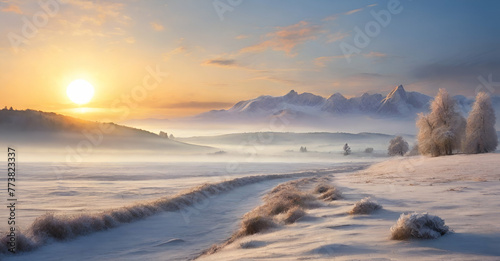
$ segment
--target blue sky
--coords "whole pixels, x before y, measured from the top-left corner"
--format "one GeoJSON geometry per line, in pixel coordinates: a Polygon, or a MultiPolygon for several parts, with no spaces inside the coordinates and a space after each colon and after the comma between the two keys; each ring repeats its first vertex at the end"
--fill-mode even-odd
{"type": "Polygon", "coordinates": [[[146,66],[158,66],[169,73],[168,80],[164,81],[139,104],[136,113],[140,116],[159,116],[188,115],[211,109],[225,108],[238,101],[264,94],[283,95],[292,89],[327,96],[339,92],[347,96],[388,91],[397,85],[404,84],[406,89],[434,95],[438,88],[446,88],[450,93],[471,96],[480,82],[479,77],[500,82],[500,28],[500,1],[417,1],[284,1],[244,0],[112,1],[66,0],[44,26],[39,26],[36,34],[14,48],[9,37],[9,32],[22,36],[23,19],[32,20],[34,15],[44,9],[34,1],[12,1],[0,0],[0,53],[0,77],[3,91],[9,94],[10,98],[0,98],[4,104],[8,100],[16,106],[55,110],[69,107],[63,91],[68,81],[77,76],[87,77],[96,87],[96,97],[91,105],[104,110],[115,99],[141,81],[146,66]],[[364,34],[367,23],[374,26],[368,44],[346,59],[341,46],[354,46],[358,27],[364,34]],[[383,26],[374,18],[372,13],[391,13],[390,22],[383,26]],[[22,96],[27,91],[44,98],[32,99],[22,96]],[[228,9],[224,12],[216,10],[215,6],[228,9]]]}

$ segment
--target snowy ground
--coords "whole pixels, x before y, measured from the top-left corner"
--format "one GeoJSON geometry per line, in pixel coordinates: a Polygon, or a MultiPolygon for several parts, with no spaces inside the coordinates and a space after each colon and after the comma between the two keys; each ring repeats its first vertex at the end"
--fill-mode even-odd
{"type": "Polygon", "coordinates": [[[397,158],[376,164],[365,170],[356,173],[332,174],[333,183],[343,191],[344,199],[325,204],[319,208],[308,210],[307,215],[294,224],[279,227],[265,233],[251,235],[238,240],[213,255],[203,256],[198,260],[379,260],[500,260],[500,223],[498,223],[498,211],[500,207],[500,171],[498,167],[500,154],[485,154],[481,155],[461,155],[433,158],[416,157],[408,158],[397,158]],[[401,213],[426,212],[441,217],[454,232],[433,240],[419,240],[397,241],[390,239],[390,227],[395,224],[401,213]],[[355,202],[369,195],[384,208],[370,215],[354,216],[347,214],[355,202]]]}
{"type": "MultiPolygon", "coordinates": [[[[497,167],[500,158],[500,154],[460,155],[434,158],[418,157],[407,157],[395,158],[375,164],[366,169],[353,172],[348,170],[367,166],[361,163],[294,165],[284,164],[248,165],[246,170],[229,176],[225,170],[225,165],[176,165],[178,170],[171,174],[162,170],[156,165],[145,171],[152,176],[144,184],[133,178],[139,170],[128,166],[128,170],[116,168],[113,164],[103,173],[86,174],[85,168],[65,177],[79,182],[58,183],[57,192],[75,191],[79,193],[56,193],[52,190],[41,191],[35,190],[31,193],[45,193],[52,198],[61,200],[52,202],[61,210],[74,199],[82,198],[74,204],[86,206],[70,213],[76,214],[95,204],[97,210],[110,206],[120,206],[133,200],[152,199],[172,193],[174,188],[179,186],[186,189],[203,182],[216,182],[255,175],[267,177],[229,188],[225,191],[213,194],[202,201],[176,212],[164,212],[104,231],[96,232],[65,241],[47,242],[34,251],[14,256],[4,254],[0,258],[10,260],[185,260],[194,258],[214,244],[222,243],[238,229],[242,216],[262,203],[262,197],[278,184],[302,177],[316,176],[329,177],[331,183],[342,191],[344,199],[321,203],[319,208],[306,209],[307,215],[291,225],[282,225],[263,233],[243,237],[228,245],[215,254],[199,257],[199,260],[417,260],[500,260],[500,225],[497,221],[500,207],[500,171],[497,167]],[[419,240],[395,241],[390,239],[390,227],[394,225],[401,213],[426,212],[441,217],[454,232],[434,240],[419,240]],[[117,195],[122,193],[122,187],[137,186],[137,190],[150,188],[147,194],[127,198],[114,199],[114,195],[100,194],[107,199],[103,204],[96,202],[86,191],[88,179],[98,179],[105,185],[113,187],[117,195]],[[356,202],[368,195],[384,207],[370,215],[355,216],[347,214],[356,202]],[[282,179],[268,173],[281,173],[282,179]],[[109,180],[106,176],[114,176],[116,180],[109,180]],[[116,172],[130,174],[120,176],[116,172]]],[[[43,203],[35,210],[20,210],[19,214],[33,212],[29,219],[44,208],[43,203]]],[[[46,176],[35,182],[49,186],[44,180],[58,179],[46,176]]],[[[36,187],[34,183],[26,182],[23,188],[28,189],[36,187]]],[[[26,199],[26,204],[37,205],[35,201],[26,199]]],[[[40,165],[26,166],[34,171],[40,165]]]]}
{"type": "MultiPolygon", "coordinates": [[[[34,164],[30,165],[32,181],[23,183],[24,193],[22,206],[30,206],[17,213],[25,225],[31,223],[36,216],[51,210],[69,220],[75,219],[72,215],[98,213],[107,205],[110,210],[125,205],[129,205],[138,200],[147,204],[148,200],[162,198],[182,198],[189,204],[183,204],[180,211],[165,211],[141,220],[136,218],[130,223],[123,223],[111,229],[103,231],[90,231],[87,235],[60,241],[48,237],[35,251],[19,253],[15,256],[0,254],[0,259],[23,260],[184,260],[198,256],[203,250],[231,235],[238,226],[240,217],[261,203],[260,198],[272,188],[280,183],[301,177],[330,175],[334,173],[356,170],[368,166],[363,163],[333,164],[277,164],[273,163],[261,164],[242,164],[239,171],[231,174],[226,171],[226,164],[211,164],[203,163],[203,167],[193,163],[189,166],[183,163],[177,163],[175,171],[160,170],[159,165],[150,166],[148,171],[150,179],[139,179],[136,174],[138,170],[136,164],[118,167],[111,163],[107,169],[100,163],[101,173],[85,174],[90,169],[96,169],[94,163],[59,180],[67,182],[51,189],[49,180],[54,182],[57,176],[41,175],[48,170],[36,172],[42,165],[34,164]],[[122,194],[124,187],[140,191],[149,188],[149,192],[129,198],[115,199],[122,194]],[[109,187],[109,192],[94,196],[88,191],[92,184],[87,184],[91,180],[96,180],[94,191],[100,191],[105,187],[109,187]],[[209,187],[197,187],[204,182],[220,185],[221,190],[214,190],[209,187]],[[185,196],[196,189],[202,191],[198,194],[202,200],[198,201],[195,196],[185,196]],[[178,194],[171,194],[174,187],[178,194]],[[51,201],[53,207],[46,206],[51,201]]],[[[26,232],[28,225],[20,226],[26,232]]]]}

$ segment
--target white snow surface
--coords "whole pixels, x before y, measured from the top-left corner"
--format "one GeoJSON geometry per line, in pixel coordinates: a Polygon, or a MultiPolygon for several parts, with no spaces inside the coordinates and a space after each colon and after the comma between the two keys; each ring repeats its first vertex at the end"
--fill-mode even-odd
{"type": "MultiPolygon", "coordinates": [[[[498,165],[500,154],[491,153],[476,155],[458,155],[432,158],[426,157],[396,157],[373,165],[366,169],[354,172],[341,172],[365,165],[361,163],[292,165],[288,163],[261,165],[249,164],[247,170],[228,176],[223,167],[215,165],[192,164],[191,168],[185,163],[178,173],[164,173],[158,164],[145,171],[151,175],[151,179],[137,183],[137,192],[152,190],[144,196],[135,195],[128,200],[113,198],[112,193],[104,193],[106,183],[117,189],[131,186],[139,170],[131,165],[121,168],[109,168],[127,175],[112,178],[104,173],[89,174],[92,179],[99,178],[102,200],[107,202],[100,204],[99,198],[86,195],[91,185],[81,170],[71,175],[76,182],[64,182],[64,178],[58,181],[59,189],[68,186],[73,193],[31,200],[31,207],[36,206],[36,201],[43,203],[36,212],[46,209],[65,212],[72,196],[88,197],[88,201],[82,209],[70,212],[87,211],[95,204],[97,211],[108,206],[122,206],[123,201],[157,199],[162,190],[169,196],[204,182],[222,182],[226,179],[243,178],[253,175],[274,176],[268,173],[282,173],[283,178],[259,178],[258,182],[251,182],[214,194],[201,201],[177,211],[166,211],[107,230],[93,233],[65,241],[51,241],[34,251],[14,256],[0,255],[1,260],[187,260],[194,258],[214,244],[222,243],[237,230],[242,216],[262,203],[261,198],[278,184],[304,176],[318,175],[330,178],[332,185],[342,191],[343,199],[320,203],[319,208],[306,209],[306,215],[292,225],[281,225],[266,232],[244,237],[235,241],[213,255],[201,256],[198,260],[500,260],[500,225],[497,220],[500,207],[500,171],[498,165]],[[452,231],[436,239],[420,240],[391,240],[391,228],[402,214],[409,214],[417,212],[439,216],[452,231]],[[370,197],[384,207],[368,215],[348,215],[354,204],[365,197],[370,197]],[[303,175],[291,173],[305,171],[303,175]]],[[[48,182],[31,193],[53,193],[48,182]]],[[[25,189],[34,189],[36,184],[27,182],[25,189]]],[[[34,163],[29,169],[33,171],[40,167],[34,163]]],[[[21,216],[30,209],[18,211],[21,216]]]]}
{"type": "Polygon", "coordinates": [[[500,260],[500,223],[498,223],[498,211],[500,207],[500,171],[498,167],[500,155],[492,153],[479,155],[458,155],[432,158],[424,157],[399,157],[379,163],[356,173],[334,174],[332,183],[343,192],[343,199],[327,203],[323,207],[307,210],[307,215],[292,225],[283,226],[266,233],[252,235],[236,241],[219,252],[209,256],[203,256],[198,260],[500,260]],[[401,214],[410,214],[415,212],[431,214],[442,218],[452,231],[436,239],[391,240],[391,226],[395,225],[401,214]],[[374,198],[384,208],[369,215],[354,216],[347,213],[357,201],[368,196],[374,198]],[[247,245],[252,245],[252,248],[243,248],[247,245]]]}
{"type": "MultiPolygon", "coordinates": [[[[261,203],[260,197],[273,187],[282,182],[301,177],[329,175],[333,172],[351,171],[368,165],[363,163],[335,164],[322,163],[306,164],[287,164],[265,163],[242,164],[237,172],[227,172],[227,163],[205,163],[157,163],[144,167],[144,163],[114,163],[110,164],[90,163],[62,176],[51,173],[52,164],[33,163],[21,165],[18,185],[24,189],[18,192],[17,226],[24,234],[30,236],[29,226],[35,218],[47,212],[52,212],[57,216],[63,217],[56,223],[63,227],[67,221],[75,223],[89,219],[79,219],[79,215],[91,215],[99,218],[124,206],[137,207],[149,206],[154,208],[175,201],[180,210],[170,208],[140,217],[130,217],[131,223],[118,221],[116,225],[106,230],[92,229],[58,241],[51,236],[35,238],[37,249],[30,252],[21,252],[14,256],[7,254],[0,254],[0,259],[25,260],[184,260],[195,257],[216,242],[222,241],[236,229],[241,216],[261,203]],[[205,183],[212,185],[198,186],[205,183]]],[[[8,211],[1,211],[0,219],[7,220],[8,211]]],[[[0,227],[2,234],[9,228],[3,223],[0,227]]]]}

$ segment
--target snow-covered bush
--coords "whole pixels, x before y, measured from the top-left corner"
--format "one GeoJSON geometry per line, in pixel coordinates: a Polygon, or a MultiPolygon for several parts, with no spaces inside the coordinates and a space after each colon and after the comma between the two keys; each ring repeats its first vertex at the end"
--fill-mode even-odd
{"type": "Polygon", "coordinates": [[[300,207],[299,206],[295,206],[287,211],[284,215],[283,218],[283,222],[287,224],[295,223],[297,220],[306,215],[305,211],[300,207]]]}
{"type": "Polygon", "coordinates": [[[323,193],[319,196],[319,199],[322,199],[326,201],[330,201],[337,200],[342,198],[342,195],[340,191],[334,187],[332,187],[332,188],[323,193]]]}
{"type": "Polygon", "coordinates": [[[395,225],[391,227],[391,238],[395,240],[401,240],[413,238],[424,239],[434,239],[439,237],[449,232],[449,228],[445,224],[444,220],[437,216],[430,215],[426,213],[421,214],[417,213],[410,214],[402,214],[395,225]]]}
{"type": "Polygon", "coordinates": [[[418,143],[417,143],[414,145],[413,146],[410,151],[406,153],[406,156],[413,156],[420,155],[418,148],[418,143]]]}
{"type": "Polygon", "coordinates": [[[396,137],[390,141],[390,144],[388,148],[388,154],[391,156],[395,156],[397,155],[402,156],[409,150],[409,146],[407,142],[400,136],[398,136],[396,137]]]}
{"type": "Polygon", "coordinates": [[[330,189],[334,187],[326,183],[321,183],[319,184],[314,188],[313,192],[316,193],[320,194],[324,193],[330,189]]]}
{"type": "Polygon", "coordinates": [[[342,198],[341,192],[337,189],[331,185],[326,183],[320,183],[314,188],[313,192],[319,194],[320,194],[319,199],[322,199],[326,201],[329,200],[336,200],[342,198]]]}
{"type": "Polygon", "coordinates": [[[489,95],[483,92],[477,94],[475,102],[467,120],[466,133],[466,138],[464,146],[464,152],[473,154],[478,153],[485,153],[495,151],[498,144],[497,132],[496,134],[495,125],[496,119],[489,95]]]}
{"type": "Polygon", "coordinates": [[[438,156],[443,155],[450,155],[455,151],[460,149],[463,137],[465,133],[465,128],[466,124],[465,120],[456,109],[456,101],[449,95],[445,89],[440,89],[437,95],[431,105],[431,111],[429,115],[420,114],[416,124],[419,129],[417,138],[419,146],[419,152],[424,155],[438,156]]]}
{"type": "Polygon", "coordinates": [[[243,235],[250,235],[264,231],[274,226],[276,226],[275,225],[271,218],[263,216],[257,215],[253,216],[247,216],[242,222],[242,226],[241,231],[243,235]]]}
{"type": "Polygon", "coordinates": [[[344,152],[344,154],[345,156],[351,154],[351,150],[350,146],[346,143],[343,148],[344,152]]]}
{"type": "Polygon", "coordinates": [[[301,207],[307,207],[311,204],[314,199],[312,195],[303,192],[299,190],[293,185],[277,186],[271,193],[267,195],[264,199],[266,203],[262,206],[261,211],[266,215],[272,216],[287,212],[291,209],[296,206],[301,207]]]}
{"type": "Polygon", "coordinates": [[[360,214],[370,214],[376,210],[380,209],[383,207],[375,202],[371,201],[369,197],[367,197],[355,203],[354,207],[349,211],[349,214],[355,215],[360,214]]]}

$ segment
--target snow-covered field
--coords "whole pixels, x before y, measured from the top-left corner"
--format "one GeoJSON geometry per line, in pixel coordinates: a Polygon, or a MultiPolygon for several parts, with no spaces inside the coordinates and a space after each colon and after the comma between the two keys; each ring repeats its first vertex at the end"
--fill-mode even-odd
{"type": "MultiPolygon", "coordinates": [[[[433,158],[421,157],[402,157],[390,159],[370,166],[363,162],[329,163],[246,163],[241,165],[239,171],[228,172],[226,163],[191,163],[145,164],[97,163],[85,164],[62,177],[51,172],[52,165],[40,163],[25,164],[18,184],[21,189],[18,214],[24,233],[34,219],[47,211],[52,211],[69,219],[75,216],[107,211],[140,202],[147,203],[159,199],[187,199],[178,211],[161,211],[147,217],[133,219],[131,223],[124,222],[105,230],[95,230],[63,240],[46,237],[36,250],[15,255],[1,255],[1,259],[16,260],[184,260],[196,258],[200,260],[388,260],[500,260],[500,226],[497,221],[500,204],[500,172],[497,168],[500,154],[478,155],[459,155],[433,158]],[[282,183],[304,177],[322,177],[342,192],[343,198],[335,201],[317,201],[317,207],[306,209],[306,215],[293,224],[276,226],[267,231],[240,238],[213,254],[198,256],[213,245],[222,243],[239,229],[241,218],[248,212],[262,204],[262,198],[274,187],[282,183]],[[401,214],[415,212],[440,216],[453,232],[432,240],[391,240],[390,228],[395,224],[401,214]],[[348,215],[354,204],[367,196],[383,207],[368,215],[348,215]],[[195,187],[207,182],[219,185],[211,187],[195,187]]],[[[7,219],[2,211],[1,219],[7,219]]]]}
{"type": "MultiPolygon", "coordinates": [[[[260,204],[260,196],[279,183],[295,178],[307,176],[326,175],[336,172],[351,171],[367,166],[366,163],[241,163],[236,166],[232,163],[189,162],[191,163],[88,163],[63,173],[53,171],[59,164],[39,163],[27,163],[19,164],[17,177],[18,199],[16,214],[18,229],[31,238],[37,249],[14,256],[0,254],[0,258],[7,258],[15,260],[126,260],[166,260],[184,260],[189,257],[194,257],[216,242],[223,240],[236,229],[241,215],[260,204]],[[131,221],[123,222],[116,218],[111,229],[94,228],[88,219],[80,219],[81,215],[106,219],[114,211],[119,212],[122,206],[137,206],[139,210],[143,205],[155,208],[163,204],[166,208],[177,207],[181,210],[155,211],[156,214],[139,217],[134,213],[123,212],[131,221]],[[59,218],[48,227],[42,228],[42,235],[33,236],[40,228],[33,231],[29,228],[35,219],[49,212],[59,218]],[[63,240],[54,239],[63,230],[63,240]],[[203,183],[216,184],[213,186],[199,187],[203,183]]],[[[7,221],[8,211],[1,211],[0,219],[7,221]]],[[[6,222],[2,222],[0,229],[2,233],[8,229],[6,222]]]]}
{"type": "Polygon", "coordinates": [[[266,259],[281,260],[500,260],[500,225],[498,221],[498,211],[500,207],[500,171],[498,167],[500,154],[486,154],[482,155],[461,155],[433,158],[418,157],[393,159],[374,165],[357,173],[333,174],[333,182],[343,193],[343,199],[326,203],[321,207],[308,210],[307,215],[293,224],[272,229],[268,232],[251,235],[236,241],[215,254],[201,257],[200,260],[262,260],[266,259]],[[390,227],[394,225],[402,213],[425,212],[442,217],[453,232],[436,239],[396,241],[391,239],[390,227]],[[384,208],[369,215],[349,215],[348,213],[357,201],[369,196],[384,208]]]}

